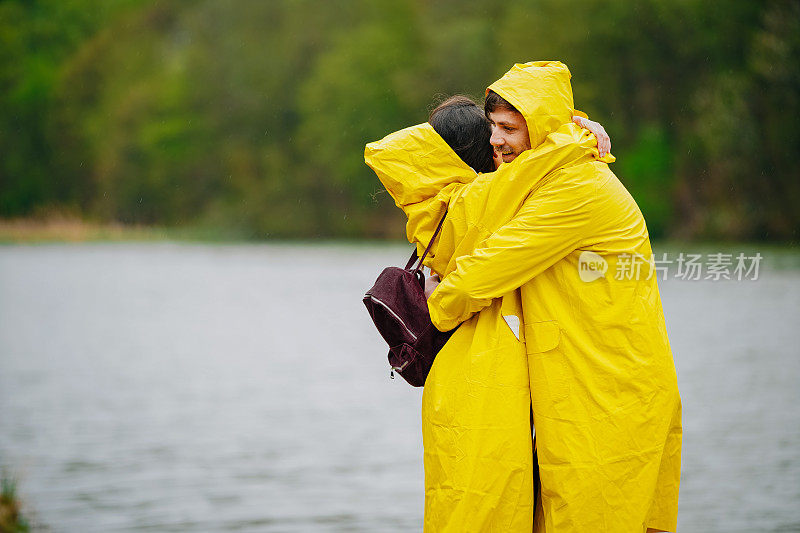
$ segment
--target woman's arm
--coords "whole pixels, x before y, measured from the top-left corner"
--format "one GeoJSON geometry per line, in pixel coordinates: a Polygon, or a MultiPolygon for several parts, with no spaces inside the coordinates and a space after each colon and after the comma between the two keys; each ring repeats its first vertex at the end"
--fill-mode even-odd
{"type": "Polygon", "coordinates": [[[365,149],[365,161],[374,171],[397,205],[407,216],[406,234],[409,241],[418,243],[423,247],[427,245],[452,196],[477,177],[475,171],[462,161],[427,122],[387,135],[384,139],[368,144],[365,149]]]}
{"type": "Polygon", "coordinates": [[[573,122],[583,128],[588,130],[594,134],[597,140],[600,158],[611,152],[611,142],[609,136],[601,124],[598,123],[580,115],[575,115],[573,118],[573,122]]]}

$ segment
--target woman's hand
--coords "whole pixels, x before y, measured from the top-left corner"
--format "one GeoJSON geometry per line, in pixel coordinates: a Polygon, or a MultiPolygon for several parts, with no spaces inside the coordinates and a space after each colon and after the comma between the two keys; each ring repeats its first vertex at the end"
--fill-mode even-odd
{"type": "Polygon", "coordinates": [[[434,274],[433,276],[426,277],[424,293],[427,301],[428,297],[429,298],[440,282],[440,279],[438,275],[434,274]]]}
{"type": "Polygon", "coordinates": [[[597,122],[578,116],[573,116],[573,122],[594,134],[597,139],[599,154],[601,158],[611,152],[611,143],[610,138],[603,127],[597,122]]]}

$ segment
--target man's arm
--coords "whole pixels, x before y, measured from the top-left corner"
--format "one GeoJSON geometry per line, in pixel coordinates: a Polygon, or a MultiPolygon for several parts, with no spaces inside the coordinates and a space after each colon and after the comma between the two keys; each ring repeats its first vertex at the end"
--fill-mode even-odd
{"type": "Polygon", "coordinates": [[[586,185],[561,184],[558,173],[528,198],[513,220],[493,233],[470,255],[457,258],[455,270],[444,278],[430,295],[428,305],[433,323],[440,331],[448,331],[491,303],[492,299],[502,296],[520,287],[579,247],[591,229],[593,187],[586,185]]]}

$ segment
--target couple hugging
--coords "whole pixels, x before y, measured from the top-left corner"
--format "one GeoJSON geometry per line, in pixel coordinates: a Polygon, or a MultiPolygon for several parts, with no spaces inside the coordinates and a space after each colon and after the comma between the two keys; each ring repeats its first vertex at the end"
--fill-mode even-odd
{"type": "MultiPolygon", "coordinates": [[[[437,356],[425,383],[422,404],[425,486],[425,532],[635,532],[676,530],[682,428],[680,397],[656,279],[648,269],[652,253],[645,221],[633,198],[607,166],[615,158],[601,153],[595,135],[573,122],[574,110],[569,69],[559,61],[518,64],[488,88],[484,111],[465,97],[450,98],[432,112],[429,122],[401,130],[366,146],[365,159],[408,218],[407,237],[423,251],[446,212],[444,223],[425,262],[434,274],[425,285],[431,319],[442,332],[459,326],[437,356]],[[644,267],[616,277],[617,264],[634,257],[644,258],[644,267]]],[[[603,134],[599,125],[578,118],[574,120],[603,134]]],[[[599,144],[607,152],[607,138],[599,144]]]]}

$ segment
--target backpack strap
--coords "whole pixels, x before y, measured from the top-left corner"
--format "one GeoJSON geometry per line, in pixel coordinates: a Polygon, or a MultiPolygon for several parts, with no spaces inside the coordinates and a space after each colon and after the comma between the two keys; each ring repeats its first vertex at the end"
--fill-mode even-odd
{"type": "MultiPolygon", "coordinates": [[[[447,213],[447,209],[444,214],[440,220],[436,229],[430,240],[428,245],[425,250],[423,254],[413,271],[416,274],[422,266],[422,263],[427,255],[432,245],[443,225],[443,223],[447,213]]],[[[418,258],[416,245],[415,244],[412,254],[407,263],[405,267],[406,270],[409,270],[417,259],[418,258]]]]}

